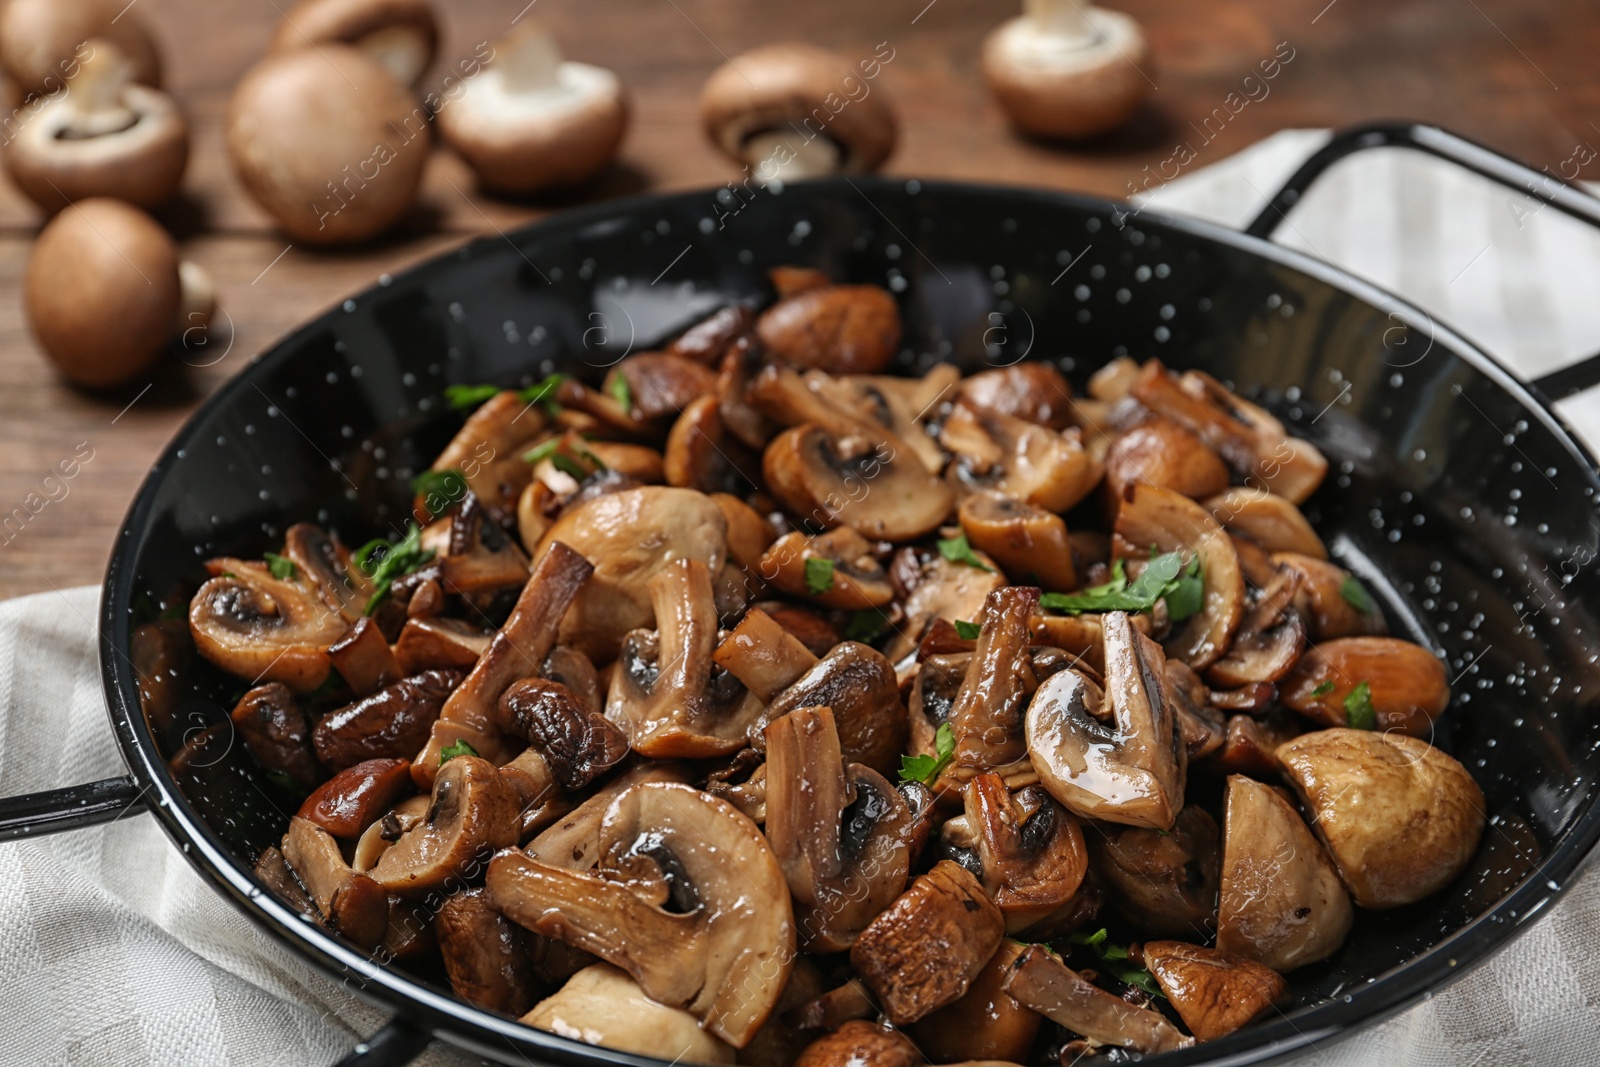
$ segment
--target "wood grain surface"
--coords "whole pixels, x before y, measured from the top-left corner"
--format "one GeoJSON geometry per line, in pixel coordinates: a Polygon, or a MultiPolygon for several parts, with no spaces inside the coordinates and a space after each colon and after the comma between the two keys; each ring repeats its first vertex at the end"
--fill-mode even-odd
{"type": "MultiPolygon", "coordinates": [[[[614,68],[633,91],[634,121],[617,164],[592,186],[556,201],[517,203],[480,196],[463,162],[439,149],[429,165],[420,202],[404,226],[375,244],[332,253],[294,247],[244,195],[225,158],[223,124],[231,87],[261,54],[290,0],[135,0],[128,13],[150,27],[166,58],[167,84],[191,116],[194,149],[182,196],[161,213],[185,252],[215,275],[227,324],[210,346],[117,394],[87,394],[64,385],[38,353],[21,312],[21,280],[39,218],[32,206],[0,177],[0,518],[33,503],[25,525],[0,532],[0,598],[98,582],[124,510],[163,443],[210,391],[298,323],[378,278],[479,234],[508,229],[567,205],[628,193],[721,185],[737,171],[706,144],[696,116],[699,86],[723,59],[764,42],[798,38],[864,57],[886,41],[894,53],[878,81],[902,118],[902,142],[886,168],[895,174],[981,180],[1125,195],[1181,141],[1202,144],[1194,128],[1286,41],[1294,55],[1261,99],[1251,102],[1200,150],[1191,168],[1216,162],[1277,130],[1398,117],[1431,120],[1552,170],[1582,145],[1600,143],[1600,81],[1592,58],[1600,48],[1600,6],[1578,0],[1119,0],[1117,5],[1141,20],[1152,46],[1151,103],[1126,129],[1092,144],[1066,148],[1027,141],[1013,134],[983,87],[976,60],[982,36],[1015,7],[991,0],[436,0],[445,38],[433,80],[524,12],[549,24],[570,57],[614,68]],[[90,454],[70,480],[46,482],[59,462],[90,454]]],[[[1600,163],[1581,176],[1600,177],[1600,163]]]]}

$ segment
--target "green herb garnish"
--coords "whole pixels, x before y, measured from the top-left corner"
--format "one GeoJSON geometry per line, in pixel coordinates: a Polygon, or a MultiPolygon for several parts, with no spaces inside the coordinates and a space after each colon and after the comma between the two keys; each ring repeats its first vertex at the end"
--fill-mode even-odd
{"type": "Polygon", "coordinates": [[[1356,577],[1352,575],[1347,575],[1340,584],[1339,591],[1343,599],[1359,612],[1363,614],[1373,614],[1375,606],[1370,594],[1356,577]]]}
{"type": "MultiPolygon", "coordinates": [[[[447,403],[453,410],[464,411],[478,407],[505,390],[498,386],[487,384],[476,385],[460,384],[446,387],[444,393],[447,403]]],[[[535,385],[518,391],[518,397],[525,404],[539,403],[552,415],[560,410],[560,406],[550,396],[570,376],[555,372],[535,385]]]]}
{"type": "Polygon", "coordinates": [[[519,398],[526,404],[538,403],[551,415],[561,412],[561,405],[553,399],[553,393],[571,376],[557,372],[549,375],[541,381],[530,387],[519,392],[519,398]]]}
{"type": "Polygon", "coordinates": [[[407,534],[400,542],[392,544],[381,538],[367,542],[353,554],[353,563],[372,581],[374,589],[362,613],[370,616],[388,593],[395,579],[416,570],[431,560],[434,554],[432,550],[423,550],[420,545],[421,527],[410,522],[407,534]]]}
{"type": "Polygon", "coordinates": [[[870,644],[877,640],[888,628],[888,621],[879,611],[872,609],[864,609],[853,612],[844,632],[844,640],[870,644]]]}
{"type": "Polygon", "coordinates": [[[298,571],[294,562],[288,558],[268,551],[264,556],[269,572],[273,578],[282,581],[293,580],[297,575],[298,571]]]}
{"type": "Polygon", "coordinates": [[[954,758],[955,740],[952,727],[948,722],[938,726],[935,738],[936,755],[901,756],[900,778],[904,781],[917,781],[930,786],[954,758]]]}
{"type": "Polygon", "coordinates": [[[1370,684],[1366,681],[1360,681],[1346,697],[1343,703],[1347,714],[1347,725],[1352,728],[1366,730],[1375,730],[1378,724],[1376,711],[1372,702],[1370,684]]]}
{"type": "Polygon", "coordinates": [[[441,749],[440,756],[440,766],[458,756],[479,756],[477,752],[468,742],[463,739],[441,749]]]}
{"type": "Polygon", "coordinates": [[[411,486],[415,494],[422,496],[429,512],[437,515],[464,497],[468,488],[465,478],[461,471],[454,469],[424,471],[412,479],[411,486]]]}
{"type": "Polygon", "coordinates": [[[1185,567],[1179,553],[1173,552],[1153,557],[1134,581],[1128,582],[1123,562],[1119,560],[1113,564],[1112,578],[1107,582],[1072,594],[1048,593],[1041,597],[1041,607],[1072,615],[1113,611],[1147,612],[1160,600],[1166,599],[1169,617],[1173,621],[1182,621],[1200,610],[1203,600],[1203,584],[1198,556],[1185,567]]]}
{"type": "Polygon", "coordinates": [[[633,398],[630,386],[625,376],[620,372],[615,374],[608,388],[608,392],[611,396],[621,407],[625,413],[631,414],[633,407],[633,398]]]}
{"type": "Polygon", "coordinates": [[[1165,995],[1148,970],[1133,966],[1127,962],[1130,958],[1127,948],[1113,944],[1107,943],[1107,929],[1101,928],[1089,935],[1078,932],[1070,934],[1068,939],[1071,943],[1089,948],[1093,951],[1105,971],[1126,985],[1134,986],[1153,996],[1159,996],[1165,999],[1165,995]]]}
{"type": "Polygon", "coordinates": [[[1309,695],[1313,698],[1319,698],[1327,695],[1334,690],[1336,684],[1331,680],[1327,680],[1315,687],[1309,695]]]}
{"type": "Polygon", "coordinates": [[[981,632],[981,624],[960,620],[955,620],[954,625],[959,636],[964,640],[976,640],[981,632]]]}
{"type": "MultiPolygon", "coordinates": [[[[548,459],[554,468],[581,482],[593,472],[583,467],[573,455],[561,450],[565,438],[556,437],[548,440],[523,454],[523,461],[534,464],[548,459]]],[[[592,451],[579,445],[569,445],[571,452],[588,463],[596,470],[605,470],[608,466],[592,451]]]]}
{"type": "Polygon", "coordinates": [[[580,482],[587,478],[591,472],[585,468],[576,460],[564,453],[557,451],[550,455],[550,461],[555,469],[570,476],[580,482]]]}
{"type": "Polygon", "coordinates": [[[822,557],[807,557],[804,562],[804,577],[806,588],[809,594],[816,596],[826,593],[833,588],[835,565],[833,561],[822,557]]]}
{"type": "Polygon", "coordinates": [[[962,564],[992,573],[994,569],[982,561],[973,551],[964,533],[950,539],[941,539],[937,542],[939,551],[943,558],[951,562],[962,564]]]}

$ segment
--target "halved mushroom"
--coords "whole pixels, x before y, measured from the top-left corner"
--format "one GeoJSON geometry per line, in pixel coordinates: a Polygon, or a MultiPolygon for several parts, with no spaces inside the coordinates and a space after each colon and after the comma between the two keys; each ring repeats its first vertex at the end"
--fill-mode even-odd
{"type": "Polygon", "coordinates": [[[46,212],[55,212],[78,200],[96,196],[108,196],[150,209],[168,200],[179,186],[188,158],[189,145],[187,125],[175,101],[163,92],[134,83],[135,65],[110,41],[98,38],[85,45],[89,52],[68,84],[33,106],[31,116],[14,131],[4,155],[6,170],[18,187],[46,212]]]}
{"type": "Polygon", "coordinates": [[[959,398],[972,409],[1018,418],[1059,431],[1072,426],[1071,387],[1059,370],[1049,362],[1024,362],[1007,367],[979,372],[962,380],[959,386],[959,398]]]}
{"type": "Polygon", "coordinates": [[[747,729],[761,710],[761,703],[730,674],[712,671],[718,619],[713,600],[711,576],[703,562],[679,558],[657,571],[648,583],[658,629],[632,631],[623,638],[607,701],[606,718],[621,728],[633,750],[651,758],[701,758],[727,754],[745,746],[747,729]]]}
{"type": "Polygon", "coordinates": [[[323,917],[278,848],[269,845],[259,856],[253,869],[253,875],[284,903],[306,918],[320,925],[324,922],[323,917]]]}
{"type": "Polygon", "coordinates": [[[1201,610],[1177,626],[1164,643],[1168,654],[1183,660],[1197,671],[1203,671],[1223,656],[1240,624],[1245,609],[1245,587],[1237,553],[1229,536],[1200,504],[1172,490],[1146,485],[1135,485],[1124,494],[1115,522],[1114,551],[1117,558],[1132,561],[1144,560],[1153,552],[1181,552],[1186,563],[1198,557],[1203,591],[1201,610]]]}
{"type": "Polygon", "coordinates": [[[795,531],[781,537],[770,546],[758,564],[757,571],[763,581],[788,595],[810,599],[828,608],[858,610],[884,606],[894,598],[894,590],[886,573],[874,554],[873,545],[852,527],[840,527],[815,536],[795,531]]]}
{"type": "Polygon", "coordinates": [[[877,1018],[878,1010],[870,994],[858,979],[850,978],[844,984],[822,993],[798,1005],[788,1013],[788,1019],[798,1030],[833,1030],[850,1021],[877,1018]]]}
{"type": "Polygon", "coordinates": [[[401,84],[416,86],[432,62],[438,43],[438,29],[429,0],[302,0],[287,12],[270,45],[275,52],[332,43],[349,44],[387,68],[401,84]]]}
{"type": "Polygon", "coordinates": [[[1315,641],[1327,641],[1338,638],[1361,636],[1385,636],[1388,632],[1385,618],[1370,595],[1348,571],[1334,563],[1297,553],[1274,553],[1272,559],[1277,565],[1294,571],[1299,577],[1295,603],[1296,610],[1307,625],[1309,637],[1315,641]]]}
{"type": "Polygon", "coordinates": [[[1038,585],[1047,591],[1065,592],[1077,588],[1077,578],[1066,525],[1060,516],[999,492],[982,492],[967,496],[958,507],[959,522],[971,546],[994,560],[1014,584],[1038,585]]]}
{"type": "Polygon", "coordinates": [[[1256,590],[1225,655],[1210,665],[1206,672],[1207,681],[1220,688],[1234,689],[1254,684],[1278,682],[1294,668],[1306,644],[1305,628],[1293,606],[1298,583],[1296,573],[1284,567],[1276,571],[1265,585],[1256,590]]]}
{"type": "Polygon", "coordinates": [[[1039,786],[1028,786],[1013,795],[999,775],[991,772],[977,775],[964,788],[965,821],[972,834],[984,888],[1005,917],[1008,933],[1019,934],[1064,906],[1075,895],[1087,872],[1088,860],[1082,832],[1076,820],[1064,810],[1039,786]]]}
{"type": "Polygon", "coordinates": [[[1287,992],[1287,982],[1275,971],[1251,959],[1192,944],[1174,941],[1151,941],[1141,946],[1144,964],[1192,1034],[1200,1041],[1213,1040],[1235,1031],[1268,1009],[1287,992]]]}
{"type": "Polygon", "coordinates": [[[282,844],[282,854],[330,927],[363,948],[371,949],[382,941],[388,926],[389,900],[382,887],[370,877],[357,873],[345,862],[337,841],[323,829],[303,818],[292,818],[282,844]]]}
{"type": "Polygon", "coordinates": [[[434,891],[456,878],[470,878],[495,850],[515,845],[521,832],[520,805],[516,792],[487,760],[468,755],[450,757],[439,770],[433,783],[432,800],[424,820],[403,833],[372,867],[371,877],[389,891],[410,896],[434,891]]]}
{"type": "Polygon", "coordinates": [[[304,712],[288,687],[282,683],[274,682],[252,688],[241,697],[229,716],[252,756],[269,772],[286,776],[292,784],[303,790],[313,789],[324,779],[324,773],[318,765],[311,743],[312,734],[304,712]]]}
{"type": "Polygon", "coordinates": [[[368,873],[388,848],[406,832],[424,820],[432,801],[429,794],[415,794],[397,803],[380,818],[370,824],[357,840],[351,854],[351,866],[358,873],[368,873]]]}
{"type": "Polygon", "coordinates": [[[1313,826],[1358,905],[1370,908],[1390,908],[1412,903],[1437,892],[1459,875],[1474,855],[1485,824],[1483,792],[1461,763],[1425,741],[1399,734],[1335,728],[1305,734],[1280,747],[1277,754],[1286,775],[1309,809],[1313,826]]]}
{"type": "Polygon", "coordinates": [[[280,681],[298,693],[310,693],[327,679],[331,665],[326,648],[346,633],[347,623],[304,586],[274,578],[259,564],[227,558],[212,561],[208,566],[215,575],[198,589],[189,606],[189,625],[196,648],[203,657],[221,669],[256,682],[280,681]]]}
{"type": "Polygon", "coordinates": [[[961,496],[991,488],[1050,512],[1065,512],[1087,496],[1105,474],[1102,464],[1084,448],[1080,431],[1076,427],[1060,432],[1009,415],[976,410],[964,400],[956,404],[940,428],[940,442],[954,455],[946,471],[946,481],[961,496]]]}
{"type": "Polygon", "coordinates": [[[802,1050],[792,1067],[921,1067],[926,1061],[921,1051],[901,1033],[890,1026],[860,1019],[846,1022],[837,1029],[814,1040],[802,1050]]]}
{"type": "Polygon", "coordinates": [[[520,815],[518,841],[532,837],[571,810],[572,805],[560,785],[550,759],[537,747],[531,746],[497,770],[510,786],[518,799],[520,815]]]}
{"type": "Polygon", "coordinates": [[[962,997],[1001,944],[1004,937],[1005,919],[970,871],[946,859],[913,881],[910,887],[863,931],[850,951],[850,961],[861,981],[875,994],[884,1014],[897,1026],[913,1022],[962,997]]]}
{"type": "Polygon", "coordinates": [[[408,771],[409,762],[404,759],[374,759],[345,768],[323,783],[304,800],[296,814],[297,818],[312,822],[335,837],[348,840],[359,838],[371,824],[384,815],[401,796],[410,792],[412,785],[408,771]]]}
{"type": "Polygon", "coordinates": [[[1003,767],[1026,755],[1029,747],[1023,728],[1023,717],[1039,683],[1030,651],[1029,619],[1037,608],[1039,591],[1034,587],[1007,586],[988,595],[972,660],[948,716],[955,740],[954,759],[947,774],[953,780],[964,780],[976,773],[1003,767]]]}
{"type": "Polygon", "coordinates": [[[1094,1043],[1124,1047],[1143,1054],[1171,1051],[1194,1043],[1156,1011],[1135,1006],[1089,982],[1043,945],[1034,945],[1026,949],[1012,965],[1001,987],[1021,1004],[1094,1043]]]}
{"type": "Polygon", "coordinates": [[[542,546],[562,541],[594,564],[594,574],[561,619],[560,642],[578,648],[599,666],[610,662],[627,632],[649,626],[656,621],[649,588],[652,577],[677,560],[695,560],[711,574],[719,573],[727,556],[727,521],[714,501],[697,491],[661,486],[647,486],[601,496],[566,510],[545,534],[542,546]]]}
{"type": "Polygon", "coordinates": [[[427,743],[432,726],[449,696],[466,676],[460,669],[427,671],[405,678],[351,704],[328,713],[317,724],[310,737],[323,764],[337,771],[369,759],[409,757],[427,743]]]}
{"type": "Polygon", "coordinates": [[[786,878],[795,903],[800,945],[804,950],[824,953],[848,950],[868,924],[901,894],[909,871],[909,857],[905,835],[911,815],[903,799],[882,775],[858,763],[845,764],[831,710],[826,707],[796,709],[773,721],[766,729],[767,756],[765,832],[786,878]]]}
{"type": "Polygon", "coordinates": [[[1226,724],[1222,714],[1213,704],[1214,694],[1194,671],[1181,661],[1168,659],[1165,667],[1168,689],[1178,721],[1179,735],[1183,741],[1190,764],[1213,754],[1223,746],[1226,724]]]}
{"type": "Polygon", "coordinates": [[[973,1060],[1025,1062],[1043,1021],[1042,1016],[1019,1003],[1001,988],[1012,965],[1025,949],[1023,944],[1007,938],[1000,946],[961,998],[920,1020],[909,1029],[920,1046],[937,1051],[939,1060],[952,1062],[973,1060]]]}
{"type": "Polygon", "coordinates": [[[350,629],[340,640],[329,646],[328,653],[334,667],[353,694],[364,697],[401,679],[402,672],[393,652],[378,626],[369,616],[359,616],[350,629]]]}
{"type": "Polygon", "coordinates": [[[949,488],[924,468],[904,443],[881,429],[846,419],[837,430],[808,422],[780,433],[767,447],[763,457],[763,470],[768,488],[790,513],[820,527],[847,525],[872,538],[894,541],[913,540],[935,529],[948,516],[954,498],[949,488]]]}
{"type": "Polygon", "coordinates": [[[1169,831],[1183,806],[1187,759],[1160,646],[1133,628],[1125,612],[1108,612],[1104,617],[1106,677],[1105,692],[1077,671],[1063,670],[1041,684],[1026,713],[1027,750],[1042,784],[1064,806],[1082,817],[1169,831]]]}
{"type": "Polygon", "coordinates": [[[491,604],[493,595],[508,587],[521,587],[528,579],[528,560],[516,542],[503,529],[469,488],[450,518],[448,545],[440,555],[438,582],[443,592],[463,596],[481,610],[491,604]]]}
{"type": "Polygon", "coordinates": [[[561,541],[552,541],[539,560],[504,626],[497,632],[464,681],[449,696],[431,728],[428,741],[413,763],[413,775],[420,786],[431,786],[445,748],[465,741],[473,751],[497,763],[504,763],[512,754],[496,730],[497,707],[502,694],[517,679],[537,675],[556,640],[556,626],[595,570],[591,564],[561,541]]]}
{"type": "Polygon", "coordinates": [[[766,725],[799,708],[823,706],[831,707],[845,760],[862,764],[883,775],[894,775],[899,767],[898,758],[905,748],[907,724],[894,667],[882,654],[859,642],[845,641],[838,644],[776,696],[772,698],[751,725],[748,736],[754,748],[764,749],[766,725]]]}
{"type": "Polygon", "coordinates": [[[403,674],[412,675],[435,669],[471,669],[491,645],[494,634],[477,628],[460,620],[448,618],[413,618],[405,623],[393,648],[396,659],[403,674]]]}
{"type": "Polygon", "coordinates": [[[1229,470],[1220,457],[1193,433],[1171,420],[1157,417],[1149,419],[1112,437],[1105,461],[1106,484],[1114,500],[1120,498],[1130,485],[1146,484],[1168,489],[1193,499],[1203,499],[1223,491],[1229,484],[1229,470]]]}
{"type": "Polygon", "coordinates": [[[523,490],[532,480],[532,469],[521,456],[548,429],[545,417],[537,405],[523,401],[516,392],[507,390],[497,394],[474,411],[436,459],[431,469],[440,472],[460,470],[468,488],[497,517],[513,513],[523,490]]]}
{"type": "Polygon", "coordinates": [[[589,870],[600,858],[601,829],[605,815],[616,798],[636,785],[652,782],[688,783],[691,777],[685,765],[663,761],[646,761],[635,766],[597,789],[581,804],[532,839],[523,849],[529,857],[549,865],[576,870],[589,870]]]}
{"type": "Polygon", "coordinates": [[[697,1064],[734,1064],[736,1050],[702,1027],[698,1019],[689,1012],[664,1005],[646,994],[624,970],[600,962],[575,973],[556,993],[542,1001],[520,1019],[524,1024],[568,1038],[618,1051],[646,1056],[670,1056],[674,1062],[697,1064]]]}
{"type": "Polygon", "coordinates": [[[527,957],[526,932],[500,915],[482,888],[472,889],[450,895],[439,909],[433,925],[447,976],[456,995],[480,1008],[516,1016],[527,1013],[536,1001],[536,980],[527,957]]]}
{"type": "Polygon", "coordinates": [[[503,731],[522,737],[537,746],[560,786],[567,791],[577,793],[628,755],[628,739],[619,728],[598,711],[585,706],[573,691],[559,682],[540,678],[526,678],[509,686],[498,702],[498,722],[503,731]]]}
{"type": "Polygon", "coordinates": [[[1176,376],[1155,359],[1147,361],[1131,393],[1148,408],[1188,428],[1221,456],[1240,477],[1265,487],[1294,504],[1303,503],[1320,484],[1327,472],[1327,461],[1309,441],[1290,436],[1282,423],[1258,406],[1244,400],[1201,371],[1188,371],[1176,376]]]}
{"type": "Polygon", "coordinates": [[[1007,584],[995,561],[978,550],[974,555],[985,567],[978,567],[945,559],[942,553],[919,546],[908,546],[897,553],[890,566],[891,577],[902,599],[906,620],[888,639],[884,653],[893,661],[898,662],[915,650],[918,641],[934,620],[981,622],[987,597],[1007,584]]]}
{"type": "Polygon", "coordinates": [[[1110,904],[1142,933],[1207,939],[1216,927],[1216,899],[1219,882],[1220,835],[1214,819],[1202,809],[1191,805],[1181,810],[1170,832],[1144,828],[1095,825],[1086,835],[1094,870],[1106,887],[1110,904]]]}
{"type": "Polygon", "coordinates": [[[668,485],[696,490],[708,494],[724,495],[754,483],[759,462],[743,443],[727,433],[721,415],[721,402],[716,395],[706,395],[690,401],[673,424],[665,443],[662,466],[664,479],[668,485]]]}
{"type": "Polygon", "coordinates": [[[627,971],[653,1001],[690,1012],[712,1033],[737,1047],[746,1046],[777,1003],[792,966],[795,943],[793,912],[784,875],[757,826],[729,805],[691,787],[670,782],[638,785],[619,795],[605,815],[601,831],[602,866],[592,874],[550,866],[510,850],[490,862],[487,887],[494,904],[508,917],[539,934],[560,938],[627,971]]]}
{"type": "Polygon", "coordinates": [[[749,448],[762,450],[779,428],[748,402],[746,395],[748,385],[764,366],[765,352],[752,331],[736,337],[727,346],[718,369],[717,392],[719,417],[727,431],[749,448]]]}
{"type": "Polygon", "coordinates": [[[819,660],[806,646],[788,632],[771,616],[758,608],[752,608],[719,645],[713,655],[713,662],[734,676],[761,701],[770,702],[814,666],[819,660]]]}
{"type": "Polygon", "coordinates": [[[1354,920],[1350,900],[1326,852],[1291,805],[1276,790],[1240,775],[1230,775],[1226,781],[1223,847],[1216,942],[1218,950],[1251,958],[1281,973],[1326,958],[1341,946],[1354,920]]]}
{"type": "Polygon", "coordinates": [[[1433,722],[1449,706],[1450,690],[1445,666],[1431,651],[1412,642],[1390,637],[1351,637],[1321,642],[1307,651],[1280,685],[1280,698],[1284,706],[1327,726],[1356,725],[1363,729],[1396,730],[1419,738],[1430,735],[1433,722]]]}
{"type": "Polygon", "coordinates": [[[1290,552],[1320,560],[1327,560],[1326,546],[1294,503],[1265,489],[1246,487],[1232,487],[1204,501],[1203,506],[1232,534],[1248,538],[1270,553],[1290,552]]]}

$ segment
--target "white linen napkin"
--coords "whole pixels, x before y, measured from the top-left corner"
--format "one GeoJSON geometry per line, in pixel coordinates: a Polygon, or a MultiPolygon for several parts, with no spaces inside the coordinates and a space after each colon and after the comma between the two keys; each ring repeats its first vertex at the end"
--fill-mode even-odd
{"type": "MultiPolygon", "coordinates": [[[[0,1065],[118,1067],[313,1067],[333,1063],[384,1022],[384,1014],[305,965],[257,929],[195,874],[152,819],[134,814],[111,824],[0,848],[0,1065]]],[[[1409,296],[1530,376],[1600,348],[1600,238],[1550,211],[1518,217],[1507,193],[1420,155],[1371,152],[1329,174],[1279,237],[1409,296]]],[[[1323,1067],[1378,1063],[1413,1067],[1592,1063],[1600,1035],[1600,878],[1586,877],[1507,951],[1441,994],[1381,1026],[1295,1057],[1293,1063],[1323,1067]]],[[[97,589],[81,588],[0,603],[0,797],[123,774],[102,703],[96,653],[97,589]]],[[[1324,131],[1287,131],[1218,164],[1171,183],[1150,197],[1150,206],[1241,226],[1300,161],[1327,138],[1324,131]]],[[[1564,404],[1564,412],[1591,441],[1600,443],[1600,405],[1582,396],[1564,404]]],[[[477,1062],[436,1044],[416,1062],[434,1067],[477,1062]]]]}

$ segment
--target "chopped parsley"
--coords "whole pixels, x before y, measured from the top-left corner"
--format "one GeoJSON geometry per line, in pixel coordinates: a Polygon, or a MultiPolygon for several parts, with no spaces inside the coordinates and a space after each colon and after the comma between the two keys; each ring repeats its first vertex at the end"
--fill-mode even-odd
{"type": "MultiPolygon", "coordinates": [[[[466,411],[477,407],[504,391],[501,387],[489,384],[474,385],[468,384],[448,385],[444,393],[447,404],[455,411],[466,411]]],[[[551,395],[570,376],[563,374],[552,374],[533,386],[518,391],[518,398],[526,404],[538,403],[552,414],[560,411],[560,405],[553,400],[551,395]]]]}
{"type": "Polygon", "coordinates": [[[468,742],[463,739],[441,749],[440,756],[440,766],[458,756],[478,756],[479,754],[468,742]]]}
{"type": "Polygon", "coordinates": [[[1327,695],[1334,690],[1336,684],[1331,680],[1326,680],[1314,688],[1310,693],[1310,697],[1315,698],[1319,698],[1327,695]]]}
{"type": "Polygon", "coordinates": [[[357,567],[372,580],[374,589],[362,613],[370,616],[388,593],[394,580],[419,568],[431,560],[434,554],[432,550],[423,550],[420,546],[421,527],[411,522],[406,536],[394,545],[384,539],[373,539],[357,549],[352,558],[357,567]]]}
{"type": "Polygon", "coordinates": [[[833,588],[835,564],[832,560],[815,556],[804,559],[804,578],[807,592],[815,597],[827,592],[833,588]]]}
{"type": "Polygon", "coordinates": [[[429,512],[437,515],[464,497],[468,488],[463,473],[456,469],[423,471],[410,481],[414,493],[423,497],[429,512]]]}
{"type": "Polygon", "coordinates": [[[975,553],[971,547],[965,534],[963,533],[951,539],[941,539],[937,541],[939,553],[948,561],[969,566],[992,573],[994,569],[982,561],[975,553]]]}
{"type": "Polygon", "coordinates": [[[1372,702],[1370,684],[1366,681],[1360,681],[1346,697],[1343,703],[1347,714],[1347,725],[1352,728],[1366,730],[1373,730],[1377,728],[1378,723],[1376,710],[1372,702]]]}
{"type": "Polygon", "coordinates": [[[1169,618],[1176,623],[1200,611],[1203,601],[1203,583],[1198,556],[1185,567],[1180,553],[1172,552],[1153,557],[1138,577],[1129,583],[1122,560],[1114,562],[1112,576],[1108,582],[1070,594],[1048,593],[1041,597],[1041,607],[1071,615],[1115,611],[1147,612],[1160,600],[1166,600],[1169,618]]]}
{"type": "Polygon", "coordinates": [[[888,621],[881,612],[874,609],[863,609],[853,612],[844,632],[844,640],[870,644],[877,640],[888,628],[888,621]]]}
{"type": "Polygon", "coordinates": [[[1374,613],[1375,606],[1370,594],[1356,577],[1352,575],[1347,575],[1340,584],[1339,591],[1342,598],[1360,613],[1369,615],[1374,613]]]}
{"type": "Polygon", "coordinates": [[[959,636],[964,640],[976,640],[981,632],[981,624],[960,620],[955,620],[954,625],[959,636]]]}
{"type": "Polygon", "coordinates": [[[938,726],[935,737],[936,755],[901,756],[900,778],[904,781],[916,781],[931,786],[953,759],[955,752],[955,740],[952,727],[948,722],[938,726]]]}
{"type": "Polygon", "coordinates": [[[620,373],[615,374],[607,389],[608,393],[621,407],[625,413],[631,414],[633,407],[633,397],[629,383],[624,374],[620,373]]]}
{"type": "Polygon", "coordinates": [[[593,472],[578,462],[578,458],[590,464],[594,470],[604,470],[608,467],[595,453],[581,445],[573,444],[562,437],[548,439],[522,455],[525,462],[536,464],[548,459],[556,470],[566,474],[581,482],[593,472]]]}
{"type": "Polygon", "coordinates": [[[282,581],[292,580],[298,575],[298,570],[294,562],[290,559],[275,553],[268,552],[263,555],[272,578],[282,581]]]}
{"type": "Polygon", "coordinates": [[[1090,934],[1079,932],[1071,933],[1068,939],[1071,943],[1091,949],[1100,962],[1104,970],[1126,985],[1137,987],[1147,993],[1165,999],[1165,995],[1147,969],[1131,966],[1128,948],[1107,943],[1107,929],[1101,928],[1090,934]]]}

